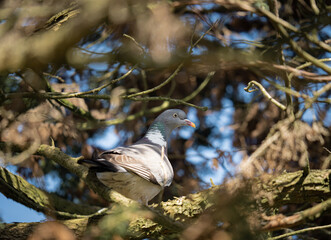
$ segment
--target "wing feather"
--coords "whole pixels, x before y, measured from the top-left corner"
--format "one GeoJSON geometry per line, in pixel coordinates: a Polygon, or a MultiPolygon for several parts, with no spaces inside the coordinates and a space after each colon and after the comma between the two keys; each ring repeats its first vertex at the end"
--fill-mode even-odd
{"type": "Polygon", "coordinates": [[[107,151],[102,153],[101,153],[98,158],[99,159],[103,159],[111,163],[111,164],[119,166],[131,172],[136,174],[145,179],[153,183],[158,184],[159,184],[156,179],[154,175],[151,173],[150,169],[146,166],[140,161],[132,157],[126,155],[117,151],[107,151]]]}

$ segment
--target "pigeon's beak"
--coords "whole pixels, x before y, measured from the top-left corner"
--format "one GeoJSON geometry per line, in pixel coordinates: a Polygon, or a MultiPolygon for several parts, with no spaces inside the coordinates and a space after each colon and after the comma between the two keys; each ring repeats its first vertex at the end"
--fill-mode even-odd
{"type": "Polygon", "coordinates": [[[185,121],[187,125],[192,127],[195,128],[196,128],[196,125],[194,123],[187,119],[185,119],[185,121]]]}

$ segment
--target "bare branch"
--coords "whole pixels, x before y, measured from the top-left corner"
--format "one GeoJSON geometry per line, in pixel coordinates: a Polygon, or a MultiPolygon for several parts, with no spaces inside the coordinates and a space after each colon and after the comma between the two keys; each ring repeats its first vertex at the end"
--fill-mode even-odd
{"type": "Polygon", "coordinates": [[[264,96],[278,107],[283,110],[285,111],[286,110],[286,106],[285,106],[270,96],[270,95],[262,85],[254,80],[249,82],[246,88],[243,89],[248,92],[252,92],[257,90],[258,89],[254,88],[255,85],[260,89],[264,96]]]}
{"type": "Polygon", "coordinates": [[[331,207],[331,199],[329,199],[316,205],[310,208],[300,212],[296,213],[295,214],[291,216],[287,216],[287,217],[283,215],[282,214],[269,217],[269,221],[263,228],[264,231],[273,231],[285,228],[289,228],[298,225],[307,219],[313,220],[314,219],[319,217],[323,212],[328,211],[331,207]]]}

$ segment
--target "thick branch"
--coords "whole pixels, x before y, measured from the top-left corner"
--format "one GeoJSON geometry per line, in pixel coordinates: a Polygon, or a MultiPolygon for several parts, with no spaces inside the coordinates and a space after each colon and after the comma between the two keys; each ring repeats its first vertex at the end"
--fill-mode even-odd
{"type": "MultiPolygon", "coordinates": [[[[279,206],[284,204],[295,203],[314,202],[323,200],[331,197],[330,183],[331,177],[331,170],[311,170],[307,176],[301,171],[290,173],[284,173],[277,177],[270,176],[270,180],[262,183],[259,179],[252,180],[249,185],[261,192],[258,199],[263,203],[267,205],[279,206]]],[[[163,202],[158,205],[153,205],[152,212],[156,211],[160,214],[165,214],[178,221],[188,223],[193,221],[208,208],[214,207],[214,201],[218,199],[226,189],[222,186],[216,186],[201,192],[163,202]]],[[[152,222],[148,219],[136,219],[130,224],[129,233],[139,237],[137,238],[155,237],[169,233],[169,228],[164,228],[162,220],[155,224],[155,217],[152,222]]],[[[65,167],[72,168],[74,173],[81,167],[75,163],[77,159],[71,158],[55,148],[47,146],[43,146],[38,152],[49,157],[55,157],[59,155],[59,158],[64,158],[63,162],[67,162],[65,167]],[[67,163],[73,160],[73,164],[67,163]]],[[[95,216],[72,220],[60,221],[75,232],[77,236],[81,236],[90,223],[95,223],[95,216]]],[[[11,236],[18,231],[24,233],[31,232],[36,223],[18,223],[16,224],[5,224],[0,232],[1,236],[11,236]]],[[[180,233],[180,228],[170,230],[173,233],[180,233]]],[[[85,169],[82,174],[79,175],[84,176],[85,169]]]]}
{"type": "Polygon", "coordinates": [[[7,169],[0,167],[0,192],[4,194],[5,196],[23,204],[24,205],[37,211],[45,213],[47,215],[58,218],[73,218],[78,216],[76,215],[88,215],[93,213],[101,209],[93,206],[76,204],[70,201],[64,199],[54,194],[48,193],[40,189],[29,183],[21,177],[14,174],[10,173],[7,169]]]}
{"type": "Polygon", "coordinates": [[[310,170],[309,174],[306,176],[304,170],[290,173],[284,173],[276,177],[271,177],[270,181],[266,184],[259,184],[256,186],[264,192],[261,201],[268,205],[279,206],[286,204],[300,204],[310,202],[318,202],[322,201],[331,197],[331,169],[326,170],[310,170]]]}

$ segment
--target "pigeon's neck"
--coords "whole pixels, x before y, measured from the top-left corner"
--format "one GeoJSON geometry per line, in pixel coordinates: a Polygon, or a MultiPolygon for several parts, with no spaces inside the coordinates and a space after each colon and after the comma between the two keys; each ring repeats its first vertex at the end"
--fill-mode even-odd
{"type": "Polygon", "coordinates": [[[163,123],[159,122],[154,122],[150,127],[147,132],[145,136],[145,138],[146,138],[150,141],[161,146],[167,147],[167,143],[170,136],[171,131],[167,128],[166,127],[163,123]]]}

